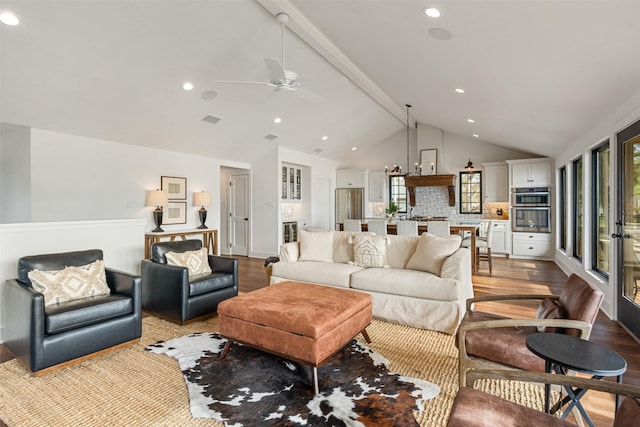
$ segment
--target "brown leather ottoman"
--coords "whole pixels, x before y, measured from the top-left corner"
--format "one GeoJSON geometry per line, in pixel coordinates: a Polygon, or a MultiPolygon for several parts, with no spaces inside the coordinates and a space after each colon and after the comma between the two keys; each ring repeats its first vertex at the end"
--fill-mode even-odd
{"type": "Polygon", "coordinates": [[[366,341],[371,342],[365,329],[372,321],[372,303],[370,294],[327,286],[287,281],[225,300],[218,305],[220,335],[228,339],[220,358],[225,357],[233,341],[239,342],[282,357],[312,366],[314,393],[319,393],[317,368],[361,331],[366,341]]]}

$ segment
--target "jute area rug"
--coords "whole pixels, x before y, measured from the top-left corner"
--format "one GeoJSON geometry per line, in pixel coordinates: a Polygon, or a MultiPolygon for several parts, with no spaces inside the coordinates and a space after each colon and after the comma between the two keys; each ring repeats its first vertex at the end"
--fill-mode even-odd
{"type": "MultiPolygon", "coordinates": [[[[189,397],[183,376],[176,359],[150,353],[143,349],[148,345],[196,332],[214,332],[218,330],[217,318],[184,326],[180,326],[147,316],[143,321],[143,334],[139,344],[61,370],[38,378],[32,377],[22,365],[15,360],[0,364],[0,419],[10,426],[223,426],[220,422],[211,419],[193,418],[189,410],[189,397]]],[[[446,426],[449,412],[457,390],[457,350],[452,336],[374,320],[368,331],[373,342],[368,346],[390,360],[390,369],[399,374],[422,379],[436,384],[442,389],[438,396],[424,403],[424,411],[414,413],[420,425],[432,427],[446,426]]],[[[541,410],[544,401],[542,388],[530,384],[488,381],[477,387],[511,400],[541,410]]]]}

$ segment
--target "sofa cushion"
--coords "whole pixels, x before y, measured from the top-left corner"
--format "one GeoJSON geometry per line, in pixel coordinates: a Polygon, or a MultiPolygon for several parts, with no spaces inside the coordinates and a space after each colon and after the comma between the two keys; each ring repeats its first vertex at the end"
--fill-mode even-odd
{"type": "Polygon", "coordinates": [[[55,334],[101,322],[118,317],[133,313],[133,302],[132,298],[122,295],[111,295],[107,296],[96,296],[48,306],[45,309],[46,316],[45,329],[45,334],[55,334]]]}
{"type": "Polygon", "coordinates": [[[309,232],[301,229],[299,238],[300,248],[300,254],[299,261],[304,261],[333,262],[333,232],[309,232]]]}
{"type": "Polygon", "coordinates": [[[98,260],[89,264],[81,266],[70,266],[60,270],[40,271],[42,270],[33,270],[28,273],[28,277],[31,282],[33,288],[44,295],[45,306],[62,303],[79,299],[102,295],[110,295],[110,289],[107,285],[104,264],[103,260],[98,260]]]}
{"type": "Polygon", "coordinates": [[[355,237],[353,246],[354,254],[354,259],[353,264],[358,266],[367,268],[372,267],[383,267],[385,263],[387,240],[386,236],[365,236],[359,235],[355,237]]]}
{"type": "Polygon", "coordinates": [[[206,275],[201,275],[190,279],[189,284],[189,295],[192,296],[198,295],[229,287],[234,285],[234,279],[233,274],[226,274],[213,272],[212,274],[206,275]]]}
{"type": "Polygon", "coordinates": [[[436,236],[426,232],[421,235],[414,253],[406,266],[407,269],[426,271],[440,276],[442,265],[445,259],[456,251],[460,247],[461,239],[460,235],[452,235],[446,237],[436,236]]]}
{"type": "Polygon", "coordinates": [[[168,265],[183,267],[188,269],[188,274],[190,278],[202,275],[211,274],[212,271],[208,261],[208,249],[203,247],[197,250],[181,252],[167,252],[165,255],[168,265]]]}
{"type": "Polygon", "coordinates": [[[386,259],[386,263],[392,268],[404,269],[414,253],[420,237],[418,236],[408,236],[388,235],[388,239],[389,243],[387,247],[386,259]]]}
{"type": "Polygon", "coordinates": [[[353,273],[351,277],[351,288],[366,291],[443,301],[455,301],[459,298],[460,292],[460,285],[457,281],[450,279],[445,279],[429,273],[412,270],[398,269],[369,268],[364,270],[353,273]]]}
{"type": "Polygon", "coordinates": [[[351,274],[363,269],[364,268],[353,265],[337,263],[329,263],[308,261],[306,262],[281,262],[273,263],[272,276],[284,278],[290,280],[330,285],[348,288],[350,284],[350,280],[351,274]]]}

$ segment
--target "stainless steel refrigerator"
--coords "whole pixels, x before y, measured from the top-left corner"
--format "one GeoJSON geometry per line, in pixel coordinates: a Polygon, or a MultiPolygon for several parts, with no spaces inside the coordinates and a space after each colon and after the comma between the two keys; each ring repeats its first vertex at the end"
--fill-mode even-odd
{"type": "Polygon", "coordinates": [[[343,223],[345,219],[364,219],[364,188],[338,188],[336,191],[336,200],[335,204],[336,210],[336,224],[343,223]]]}

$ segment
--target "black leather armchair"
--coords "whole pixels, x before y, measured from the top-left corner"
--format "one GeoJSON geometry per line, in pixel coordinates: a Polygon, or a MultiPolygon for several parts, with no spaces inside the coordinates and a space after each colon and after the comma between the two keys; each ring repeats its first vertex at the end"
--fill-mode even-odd
{"type": "Polygon", "coordinates": [[[165,255],[168,252],[182,252],[198,250],[202,247],[202,241],[193,240],[154,243],[151,250],[152,258],[148,260],[143,260],[141,264],[143,309],[161,318],[180,324],[184,324],[212,316],[216,311],[218,304],[222,301],[238,295],[238,260],[230,258],[208,255],[208,263],[212,270],[211,274],[189,278],[187,268],[183,267],[168,265],[165,255]]]}
{"type": "Polygon", "coordinates": [[[5,323],[5,344],[18,359],[22,360],[35,375],[41,375],[104,353],[138,342],[141,335],[141,277],[105,267],[107,284],[112,292],[107,296],[96,296],[45,306],[44,295],[32,288],[28,273],[35,269],[44,271],[61,270],[68,266],[81,266],[103,259],[103,252],[99,250],[81,251],[22,257],[18,263],[18,278],[6,281],[2,289],[2,306],[5,323]]]}

